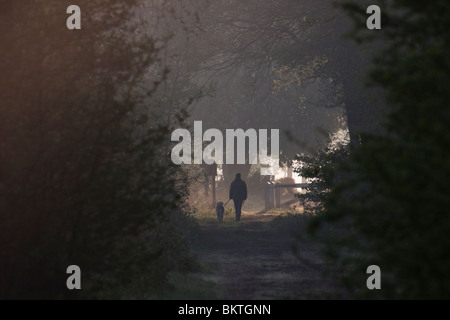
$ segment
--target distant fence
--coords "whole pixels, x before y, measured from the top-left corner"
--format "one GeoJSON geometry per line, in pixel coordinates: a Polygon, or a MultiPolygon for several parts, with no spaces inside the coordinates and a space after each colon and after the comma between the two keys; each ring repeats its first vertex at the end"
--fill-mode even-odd
{"type": "Polygon", "coordinates": [[[280,208],[281,206],[281,189],[284,188],[306,188],[310,185],[308,183],[292,184],[283,184],[271,182],[267,182],[265,186],[265,209],[266,211],[274,208],[280,208]]]}

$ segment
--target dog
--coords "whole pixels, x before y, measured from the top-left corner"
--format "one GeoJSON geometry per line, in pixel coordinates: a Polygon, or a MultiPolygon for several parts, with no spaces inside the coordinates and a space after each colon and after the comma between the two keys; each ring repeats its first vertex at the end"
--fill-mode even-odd
{"type": "Polygon", "coordinates": [[[216,211],[218,222],[221,223],[223,222],[224,209],[224,205],[223,202],[218,202],[216,206],[216,211]]]}

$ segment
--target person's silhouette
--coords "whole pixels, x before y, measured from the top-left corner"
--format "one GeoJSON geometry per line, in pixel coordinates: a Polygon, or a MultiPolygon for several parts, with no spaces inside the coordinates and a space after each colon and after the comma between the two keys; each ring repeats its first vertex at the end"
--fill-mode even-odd
{"type": "Polygon", "coordinates": [[[241,178],[241,174],[237,172],[235,180],[231,183],[229,195],[229,199],[233,199],[234,204],[236,213],[236,221],[240,221],[241,214],[241,210],[243,203],[247,198],[247,188],[246,184],[241,178]]]}

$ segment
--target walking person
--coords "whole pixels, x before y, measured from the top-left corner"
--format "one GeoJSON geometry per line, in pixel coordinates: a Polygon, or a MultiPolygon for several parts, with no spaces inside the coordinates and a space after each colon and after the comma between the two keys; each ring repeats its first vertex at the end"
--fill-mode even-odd
{"type": "Polygon", "coordinates": [[[231,183],[229,195],[229,199],[233,199],[234,204],[236,213],[236,221],[240,221],[241,214],[241,210],[243,203],[247,198],[247,188],[246,184],[241,178],[241,174],[237,172],[235,180],[231,183]]]}

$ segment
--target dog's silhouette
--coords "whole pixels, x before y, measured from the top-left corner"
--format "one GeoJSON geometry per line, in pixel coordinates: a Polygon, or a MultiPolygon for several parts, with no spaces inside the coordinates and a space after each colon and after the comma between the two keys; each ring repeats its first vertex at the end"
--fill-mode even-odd
{"type": "Polygon", "coordinates": [[[223,222],[224,206],[223,202],[218,202],[216,206],[216,211],[218,222],[223,222]]]}

